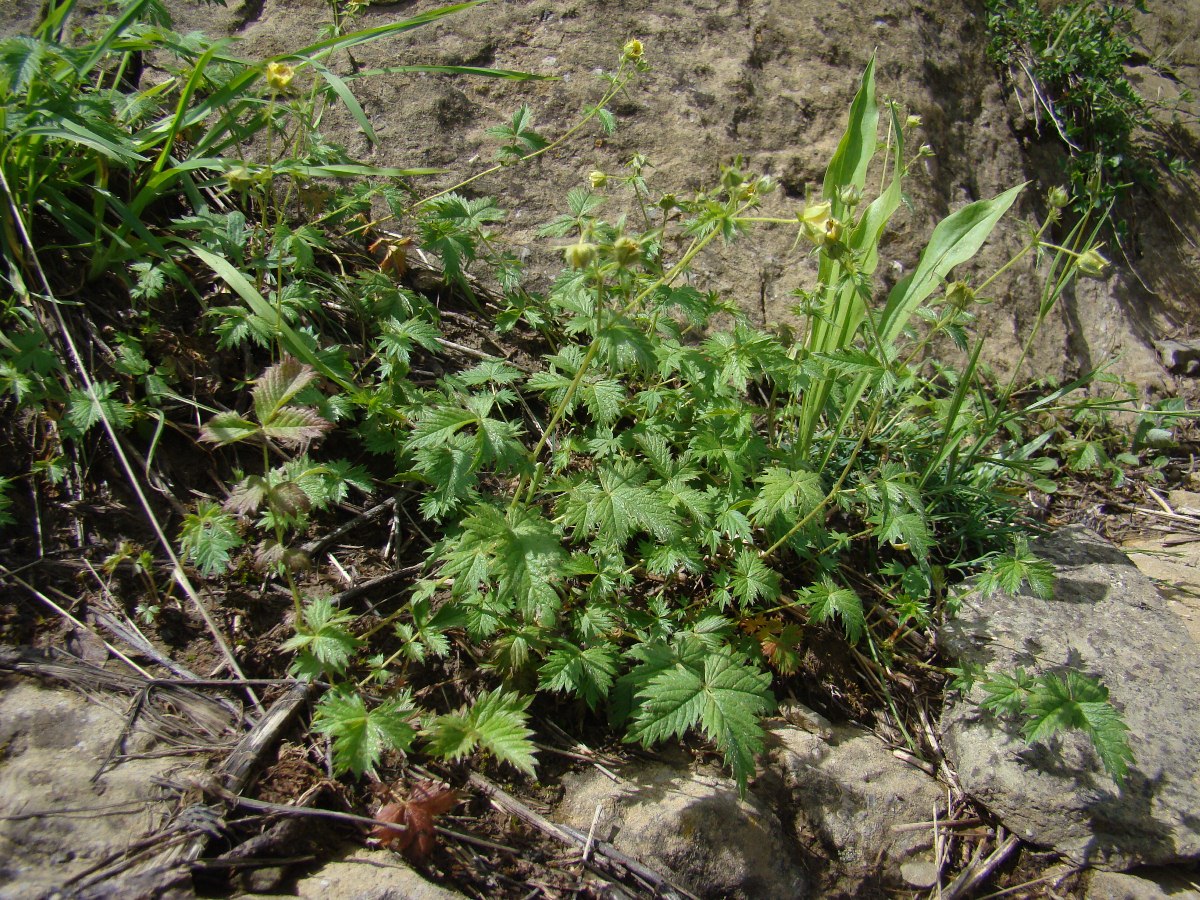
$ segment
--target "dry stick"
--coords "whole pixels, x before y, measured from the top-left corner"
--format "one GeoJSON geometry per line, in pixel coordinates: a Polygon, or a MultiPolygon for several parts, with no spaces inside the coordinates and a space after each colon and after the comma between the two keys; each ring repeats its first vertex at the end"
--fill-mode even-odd
{"type": "Polygon", "coordinates": [[[1017,848],[1020,842],[1015,835],[1010,834],[1001,843],[981,864],[975,858],[954,881],[943,896],[943,900],[955,900],[970,893],[982,885],[994,872],[1017,848]]]}
{"type": "MultiPolygon", "coordinates": [[[[588,846],[588,837],[570,827],[554,823],[522,803],[485,777],[477,773],[471,773],[469,783],[486,796],[496,806],[503,811],[518,818],[547,835],[568,845],[582,850],[588,846]]],[[[599,863],[611,872],[623,870],[655,891],[656,897],[697,900],[694,895],[676,885],[660,874],[604,842],[593,842],[590,864],[599,863]]]]}
{"type": "MultiPolygon", "coordinates": [[[[24,218],[16,206],[11,189],[1,168],[0,181],[13,215],[13,219],[40,279],[77,373],[93,403],[97,403],[101,422],[130,485],[173,568],[173,576],[198,611],[231,670],[239,679],[246,677],[189,579],[147,498],[111,421],[98,404],[96,386],[86,366],[66,322],[27,229],[24,218]]],[[[251,687],[246,686],[245,690],[256,708],[263,711],[261,703],[251,687]]]]}
{"type": "Polygon", "coordinates": [[[398,496],[394,496],[363,512],[322,537],[303,544],[300,549],[309,556],[316,556],[335,541],[357,528],[381,516],[388,511],[394,508],[398,500],[398,496]]]}
{"type": "Polygon", "coordinates": [[[135,671],[147,678],[152,677],[147,671],[139,666],[114,646],[105,641],[92,627],[81,621],[56,603],[45,594],[11,572],[7,567],[0,565],[0,569],[5,576],[19,584],[78,628],[92,635],[102,642],[108,651],[135,671]]]}

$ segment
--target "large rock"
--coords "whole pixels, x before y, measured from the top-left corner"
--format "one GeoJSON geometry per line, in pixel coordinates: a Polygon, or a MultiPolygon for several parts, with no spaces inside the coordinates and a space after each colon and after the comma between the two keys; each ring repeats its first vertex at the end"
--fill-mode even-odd
{"type": "Polygon", "coordinates": [[[1026,592],[983,599],[975,593],[963,603],[959,616],[943,630],[942,639],[948,654],[997,672],[1011,672],[1017,665],[1039,673],[1071,666],[1100,677],[1111,690],[1111,699],[1131,729],[1129,737],[1136,759],[1122,788],[1107,777],[1087,738],[1071,732],[1046,744],[1025,745],[1015,726],[979,709],[980,693],[948,697],[942,721],[945,749],[967,791],[1000,818],[1010,830],[1032,843],[1051,847],[1075,860],[1110,869],[1200,859],[1200,651],[1151,583],[1122,552],[1082,526],[1057,531],[1036,543],[1034,550],[1057,567],[1053,600],[1041,600],[1026,592]]]}
{"type": "Polygon", "coordinates": [[[919,858],[932,845],[932,829],[900,832],[895,826],[929,821],[946,813],[946,789],[937,780],[897,759],[874,734],[855,726],[836,726],[828,742],[817,735],[795,728],[773,728],[770,772],[780,773],[790,798],[789,807],[795,810],[795,830],[798,835],[812,836],[838,864],[843,876],[878,877],[893,885],[905,878],[900,868],[925,861],[919,858]]]}
{"type": "Polygon", "coordinates": [[[622,766],[619,785],[597,770],[571,774],[563,779],[564,798],[553,818],[588,834],[595,817],[597,839],[611,842],[619,850],[675,879],[680,885],[702,898],[745,898],[749,900],[793,900],[807,895],[806,880],[794,848],[788,843],[776,814],[752,795],[739,800],[735,783],[726,778],[701,775],[655,763],[622,766]]]}

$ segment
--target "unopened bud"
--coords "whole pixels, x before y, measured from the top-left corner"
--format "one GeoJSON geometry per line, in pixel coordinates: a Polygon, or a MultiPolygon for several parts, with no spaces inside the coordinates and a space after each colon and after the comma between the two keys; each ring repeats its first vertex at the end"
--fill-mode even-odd
{"type": "Polygon", "coordinates": [[[629,266],[641,257],[641,248],[637,241],[628,237],[619,237],[613,244],[613,256],[617,263],[623,267],[629,266]]]}
{"type": "Polygon", "coordinates": [[[1106,279],[1111,269],[1111,263],[1093,248],[1078,256],[1076,260],[1076,264],[1079,274],[1089,278],[1106,279]]]}
{"type": "Polygon", "coordinates": [[[821,244],[825,239],[827,234],[826,227],[831,215],[831,204],[828,200],[807,206],[798,216],[801,227],[806,237],[815,244],[821,244]]]}
{"type": "Polygon", "coordinates": [[[956,281],[949,286],[946,291],[946,301],[954,308],[960,310],[964,309],[975,301],[975,292],[966,282],[956,281]]]}
{"type": "Polygon", "coordinates": [[[597,255],[597,248],[594,244],[582,241],[563,248],[565,261],[568,266],[575,269],[584,269],[593,263],[597,255]]]}
{"type": "Polygon", "coordinates": [[[1065,189],[1060,186],[1054,186],[1048,191],[1047,198],[1047,202],[1050,207],[1054,209],[1061,209],[1066,207],[1070,202],[1070,195],[1065,189]]]}
{"type": "Polygon", "coordinates": [[[603,189],[607,183],[608,177],[604,172],[598,170],[590,172],[589,180],[591,187],[595,190],[603,189]]]}
{"type": "Polygon", "coordinates": [[[837,189],[837,197],[842,204],[851,209],[857,206],[862,201],[862,191],[856,185],[850,184],[841,187],[837,189]]]}
{"type": "Polygon", "coordinates": [[[916,128],[922,126],[922,118],[918,115],[908,115],[905,122],[905,128],[916,128]]]}

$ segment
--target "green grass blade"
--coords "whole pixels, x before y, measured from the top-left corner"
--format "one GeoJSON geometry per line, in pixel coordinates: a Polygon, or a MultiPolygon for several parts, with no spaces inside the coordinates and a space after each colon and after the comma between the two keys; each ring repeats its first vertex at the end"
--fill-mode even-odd
{"type": "Polygon", "coordinates": [[[150,0],[132,0],[125,7],[101,38],[91,46],[91,51],[80,66],[78,72],[80,77],[85,77],[102,59],[113,51],[113,45],[116,40],[131,24],[137,20],[144,8],[150,0]]]}
{"type": "Polygon", "coordinates": [[[447,74],[472,76],[521,81],[543,80],[547,81],[560,80],[560,76],[543,75],[515,70],[495,69],[483,67],[447,65],[403,65],[390,67],[361,70],[346,76],[346,80],[351,80],[391,74],[447,74]]]}
{"type": "Polygon", "coordinates": [[[318,72],[352,115],[362,132],[373,146],[378,144],[378,139],[372,126],[360,104],[345,81],[325,66],[313,58],[305,62],[318,72]]]}
{"type": "Polygon", "coordinates": [[[275,57],[270,61],[284,61],[291,58],[303,57],[311,60],[318,59],[336,52],[350,49],[358,45],[374,41],[429,24],[445,17],[479,5],[486,0],[471,0],[471,2],[453,4],[426,12],[402,21],[379,26],[325,39],[288,54],[275,57]]]}
{"type": "Polygon", "coordinates": [[[261,295],[244,275],[226,259],[189,240],[178,239],[179,243],[187,248],[205,264],[248,304],[252,312],[275,327],[281,347],[296,358],[311,366],[329,380],[349,392],[356,391],[353,383],[325,363],[272,305],[261,295]]]}

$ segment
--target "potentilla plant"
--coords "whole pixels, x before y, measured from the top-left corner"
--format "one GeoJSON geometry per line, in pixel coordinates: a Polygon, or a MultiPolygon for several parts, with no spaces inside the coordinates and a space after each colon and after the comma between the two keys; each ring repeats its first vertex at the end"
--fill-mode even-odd
{"type": "MultiPolygon", "coordinates": [[[[686,198],[656,192],[639,155],[623,173],[596,173],[568,195],[568,211],[541,231],[561,248],[565,267],[546,295],[516,294],[500,320],[535,324],[554,346],[533,375],[492,359],[409,396],[406,428],[373,434],[372,447],[399,462],[402,480],[428,484],[420,510],[441,531],[409,599],[355,641],[388,629],[400,648],[385,658],[335,639],[336,671],[364,670],[356,690],[344,684],[320,706],[319,727],[334,737],[340,767],[369,770],[389,746],[405,750],[423,729],[429,751],[452,759],[482,747],[528,771],[534,763],[523,716],[535,692],[557,695],[603,713],[628,741],[650,745],[697,730],[717,747],[743,789],[764,743],[760,718],[774,708],[773,681],[797,670],[804,635],[832,623],[878,672],[905,663],[908,635],[934,628],[952,605],[949,583],[964,572],[982,572],[1002,586],[1045,587],[1047,570],[1020,541],[1013,488],[1048,475],[1044,435],[1023,436],[1041,410],[1066,404],[1077,382],[1019,405],[1016,378],[995,389],[978,372],[984,339],[970,333],[974,305],[985,301],[996,274],[973,285],[954,274],[973,257],[1025,186],[959,208],[936,227],[914,270],[884,294],[877,289],[878,247],[900,202],[911,154],[906,138],[919,123],[892,104],[878,108],[872,62],[865,71],[845,131],[817,195],[789,217],[759,215],[772,182],[731,163],[711,188],[686,198]],[[791,227],[817,275],[817,288],[798,297],[799,330],[757,328],[730,303],[689,283],[690,266],[706,247],[764,226],[791,227]],[[416,709],[408,692],[420,662],[450,652],[448,633],[459,634],[497,686],[447,718],[416,709]],[[401,690],[405,702],[373,705],[361,691],[371,684],[401,690]],[[624,190],[635,215],[603,218],[604,209],[624,190]],[[948,345],[954,358],[937,360],[933,352],[948,345]],[[882,189],[869,197],[868,172],[882,189]]],[[[1109,771],[1120,778],[1130,757],[1119,716],[1085,714],[1106,702],[1102,689],[1077,672],[1068,680],[1021,675],[995,708],[1037,716],[1030,739],[1078,726],[1093,736],[1109,771]]],[[[1100,265],[1092,231],[1078,223],[1046,259],[1046,285],[1031,341],[1069,280],[1100,265]]],[[[304,646],[317,647],[323,628],[350,634],[350,622],[323,608],[304,615],[304,646]]],[[[1057,197],[1016,257],[1040,253],[1063,204],[1057,197]]],[[[434,231],[440,206],[424,219],[434,231]]]]}

